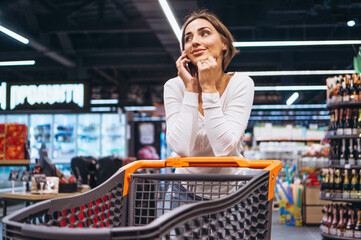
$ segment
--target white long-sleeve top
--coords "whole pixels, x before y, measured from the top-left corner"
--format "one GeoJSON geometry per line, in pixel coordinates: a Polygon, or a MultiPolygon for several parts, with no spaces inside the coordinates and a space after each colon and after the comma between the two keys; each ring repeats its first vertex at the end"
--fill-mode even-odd
{"type": "MultiPolygon", "coordinates": [[[[236,72],[231,78],[221,98],[218,93],[202,93],[204,116],[198,111],[198,93],[186,92],[184,84],[180,77],[176,77],[167,81],[164,87],[164,102],[165,106],[167,130],[166,137],[167,143],[174,152],[180,156],[241,156],[241,152],[242,148],[241,143],[248,121],[253,103],[254,91],[254,84],[252,79],[246,75],[236,72]]],[[[192,174],[203,173],[235,174],[237,170],[230,168],[178,168],[175,173],[190,173],[192,174]]]]}

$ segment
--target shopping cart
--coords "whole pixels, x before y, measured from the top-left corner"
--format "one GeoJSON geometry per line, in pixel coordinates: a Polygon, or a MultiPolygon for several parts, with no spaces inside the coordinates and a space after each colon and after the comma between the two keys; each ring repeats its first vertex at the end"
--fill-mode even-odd
{"type": "Polygon", "coordinates": [[[97,239],[224,239],[270,239],[271,234],[273,189],[277,175],[281,168],[281,162],[276,160],[248,160],[237,157],[194,157],[190,158],[171,158],[156,161],[142,160],[131,163],[121,168],[109,179],[101,185],[88,192],[76,196],[50,200],[35,204],[5,217],[3,221],[3,240],[44,239],[84,239],[88,240],[97,239]],[[248,170],[253,174],[241,175],[150,174],[143,174],[135,172],[141,168],[164,168],[167,167],[241,167],[248,170]],[[210,191],[204,193],[205,188],[210,191]]]}

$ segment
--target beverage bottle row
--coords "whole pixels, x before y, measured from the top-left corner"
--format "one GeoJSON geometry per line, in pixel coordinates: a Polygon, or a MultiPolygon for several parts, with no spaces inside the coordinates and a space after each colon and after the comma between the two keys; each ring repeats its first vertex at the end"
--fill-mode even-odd
{"type": "Polygon", "coordinates": [[[348,170],[350,169],[343,169],[325,168],[321,170],[321,178],[322,176],[321,185],[321,195],[332,198],[337,198],[354,199],[361,198],[361,169],[355,170],[357,169],[348,170]]]}
{"type": "Polygon", "coordinates": [[[348,108],[342,108],[332,109],[330,112],[330,122],[328,128],[328,135],[332,136],[335,135],[352,135],[359,134],[361,131],[361,109],[359,108],[352,108],[346,107],[348,108]]]}
{"type": "Polygon", "coordinates": [[[344,138],[340,139],[331,139],[330,144],[329,157],[331,166],[332,165],[341,165],[348,164],[357,165],[361,165],[361,139],[359,138],[344,138]]]}
{"type": "Polygon", "coordinates": [[[326,79],[327,85],[327,104],[332,103],[332,104],[336,103],[353,101],[357,101],[361,100],[361,78],[359,74],[354,74],[350,75],[341,75],[331,78],[326,79]]]}
{"type": "Polygon", "coordinates": [[[336,237],[353,239],[361,238],[361,210],[350,204],[345,205],[343,204],[329,204],[324,206],[322,211],[323,215],[320,227],[322,234],[332,235],[336,237]]]}

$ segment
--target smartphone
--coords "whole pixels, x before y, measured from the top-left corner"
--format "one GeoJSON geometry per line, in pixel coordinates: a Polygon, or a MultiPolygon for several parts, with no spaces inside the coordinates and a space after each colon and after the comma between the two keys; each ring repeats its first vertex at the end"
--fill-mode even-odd
{"type": "Polygon", "coordinates": [[[193,75],[193,77],[197,75],[197,71],[195,66],[190,62],[188,63],[187,64],[188,70],[190,73],[192,77],[193,75]]]}

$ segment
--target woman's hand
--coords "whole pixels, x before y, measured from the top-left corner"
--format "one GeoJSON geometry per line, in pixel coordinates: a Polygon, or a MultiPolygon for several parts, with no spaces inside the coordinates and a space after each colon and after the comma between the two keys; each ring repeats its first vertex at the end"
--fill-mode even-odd
{"type": "Polygon", "coordinates": [[[211,56],[206,59],[197,62],[198,74],[199,83],[202,90],[202,92],[209,93],[215,93],[217,92],[216,83],[216,79],[220,77],[222,77],[222,72],[217,65],[216,59],[211,56]]]}
{"type": "Polygon", "coordinates": [[[191,62],[187,57],[186,53],[183,51],[181,56],[178,58],[176,62],[176,66],[178,71],[178,75],[183,81],[185,85],[186,89],[186,91],[191,92],[199,93],[200,89],[199,83],[196,74],[196,70],[194,69],[189,69],[187,64],[191,62]]]}

